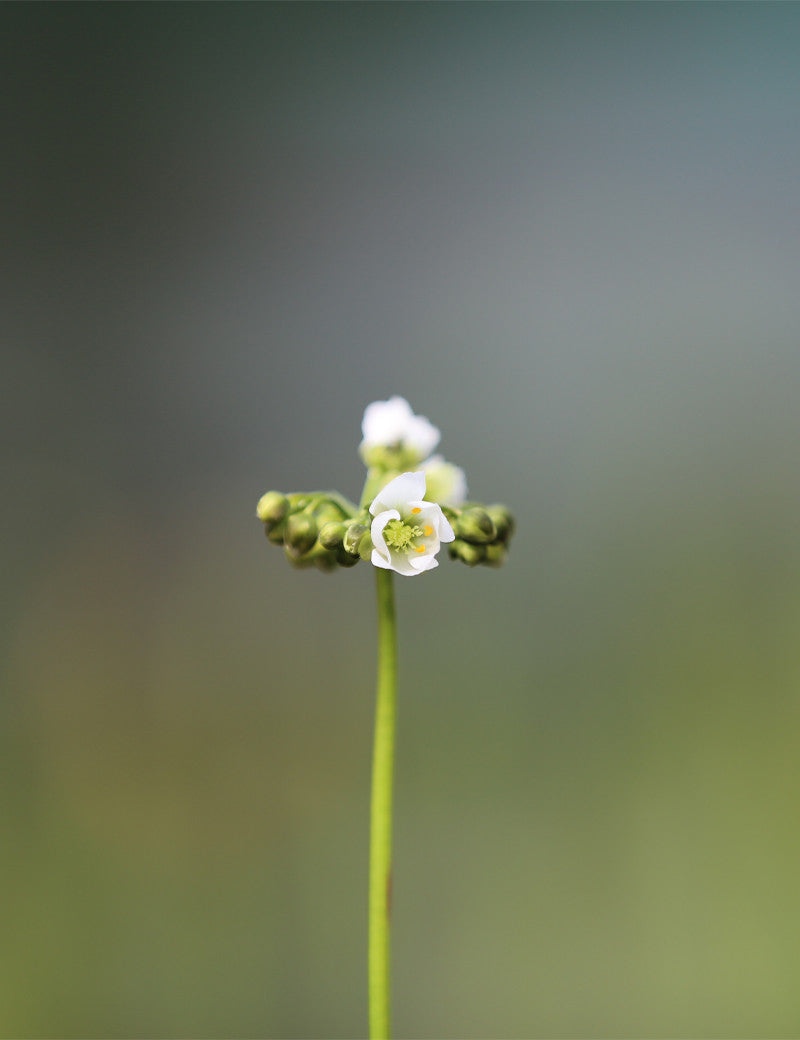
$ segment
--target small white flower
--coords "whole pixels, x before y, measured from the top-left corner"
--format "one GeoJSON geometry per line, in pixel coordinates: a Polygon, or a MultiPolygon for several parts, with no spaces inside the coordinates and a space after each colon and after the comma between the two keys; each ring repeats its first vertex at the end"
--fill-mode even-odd
{"type": "Polygon", "coordinates": [[[426,497],[431,501],[452,507],[460,507],[467,498],[467,485],[464,471],[459,467],[446,461],[441,455],[435,455],[422,464],[422,469],[426,475],[427,485],[426,497]]]}
{"type": "Polygon", "coordinates": [[[362,423],[363,439],[359,449],[363,459],[369,464],[369,458],[373,449],[391,449],[402,454],[404,463],[414,465],[427,458],[440,441],[440,432],[426,417],[415,415],[407,401],[399,396],[393,396],[387,401],[376,401],[367,406],[362,423]]]}
{"type": "Polygon", "coordinates": [[[442,542],[452,542],[456,536],[438,504],[425,501],[426,485],[425,472],[405,472],[389,482],[378,494],[370,506],[370,512],[374,518],[371,525],[371,537],[374,546],[371,561],[374,566],[393,570],[404,576],[413,576],[439,566],[435,558],[442,542]]]}

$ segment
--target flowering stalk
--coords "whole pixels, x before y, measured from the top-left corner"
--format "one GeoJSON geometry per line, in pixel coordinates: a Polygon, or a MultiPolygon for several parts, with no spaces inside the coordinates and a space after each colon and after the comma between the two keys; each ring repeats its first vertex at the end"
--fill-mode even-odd
{"type": "Polygon", "coordinates": [[[441,434],[426,418],[415,415],[406,401],[398,396],[368,405],[364,415],[359,452],[368,472],[359,507],[335,491],[289,494],[270,490],[258,501],[257,514],[271,543],[282,546],[288,559],[296,568],[315,567],[325,572],[370,561],[376,570],[378,618],[378,662],[371,802],[368,977],[370,1037],[374,1040],[386,1040],[390,1035],[390,928],[392,871],[392,799],[396,701],[396,628],[392,571],[404,576],[418,576],[439,567],[437,557],[443,543],[448,545],[448,555],[472,567],[478,565],[497,566],[504,563],[515,520],[504,506],[465,502],[467,489],[464,472],[438,455],[432,455],[441,434]]]}
{"type": "Polygon", "coordinates": [[[378,661],[372,779],[370,840],[368,984],[370,1037],[374,1040],[386,1040],[390,1035],[390,949],[392,862],[392,805],[396,704],[396,632],[393,578],[391,570],[376,568],[376,581],[378,616],[378,661]]]}

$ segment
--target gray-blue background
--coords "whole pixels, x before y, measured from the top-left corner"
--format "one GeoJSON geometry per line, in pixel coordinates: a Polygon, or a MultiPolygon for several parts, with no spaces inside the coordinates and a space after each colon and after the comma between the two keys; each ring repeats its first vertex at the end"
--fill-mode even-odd
{"type": "Polygon", "coordinates": [[[367,565],[331,576],[293,572],[263,537],[253,511],[263,490],[329,487],[360,494],[359,422],[366,403],[399,392],[443,430],[442,451],[465,468],[475,498],[507,501],[520,520],[510,565],[498,572],[450,564],[398,588],[401,651],[395,882],[395,1030],[402,1037],[796,1036],[800,1025],[798,986],[800,579],[797,397],[800,390],[800,7],[795,4],[4,4],[0,10],[2,265],[0,312],[3,515],[0,868],[6,901],[0,946],[0,1032],[16,1036],[358,1037],[365,1033],[367,819],[374,662],[373,574],[367,565]]]}

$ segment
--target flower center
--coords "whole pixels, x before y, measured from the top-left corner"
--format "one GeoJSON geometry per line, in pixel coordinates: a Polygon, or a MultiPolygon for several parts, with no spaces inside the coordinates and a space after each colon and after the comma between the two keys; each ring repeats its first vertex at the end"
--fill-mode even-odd
{"type": "Polygon", "coordinates": [[[384,536],[387,546],[399,551],[407,551],[411,548],[419,549],[411,544],[415,539],[422,535],[423,531],[418,525],[398,519],[391,519],[384,528],[384,536]]]}

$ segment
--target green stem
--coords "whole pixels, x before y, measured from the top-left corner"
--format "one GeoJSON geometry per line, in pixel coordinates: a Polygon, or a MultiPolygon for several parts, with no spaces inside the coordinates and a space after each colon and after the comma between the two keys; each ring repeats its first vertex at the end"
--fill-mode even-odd
{"type": "Polygon", "coordinates": [[[376,567],[378,615],[378,662],[371,805],[369,898],[369,1019],[371,1040],[387,1040],[390,1036],[390,930],[391,896],[392,797],[396,696],[396,629],[392,571],[376,567]]]}

